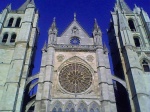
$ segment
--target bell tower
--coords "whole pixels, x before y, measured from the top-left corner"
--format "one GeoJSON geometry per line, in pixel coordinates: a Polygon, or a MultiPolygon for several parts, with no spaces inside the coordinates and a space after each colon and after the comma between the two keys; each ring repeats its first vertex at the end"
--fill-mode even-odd
{"type": "MultiPolygon", "coordinates": [[[[116,75],[119,79],[123,79],[119,83],[117,82],[116,90],[116,94],[119,91],[125,91],[126,96],[129,100],[129,104],[127,100],[125,101],[127,105],[118,105],[118,107],[117,108],[119,112],[131,112],[129,111],[135,112],[133,111],[140,112],[149,112],[150,108],[150,87],[149,89],[150,83],[150,51],[150,19],[148,15],[143,9],[138,7],[135,4],[135,7],[133,11],[127,5],[124,0],[117,0],[115,7],[113,12],[111,12],[112,18],[108,32],[110,46],[113,63],[115,76],[116,75]],[[126,86],[123,87],[124,83],[126,86]]],[[[116,96],[118,104],[122,104],[124,100],[120,100],[121,96],[120,98],[119,94],[116,96]]]]}
{"type": "Polygon", "coordinates": [[[24,94],[25,84],[27,77],[32,74],[31,73],[33,66],[34,54],[36,49],[35,49],[37,38],[38,33],[37,26],[38,18],[38,14],[35,7],[34,0],[27,0],[20,8],[16,10],[12,10],[10,5],[5,8],[0,15],[0,111],[7,112],[22,112],[22,105],[24,94]]]}

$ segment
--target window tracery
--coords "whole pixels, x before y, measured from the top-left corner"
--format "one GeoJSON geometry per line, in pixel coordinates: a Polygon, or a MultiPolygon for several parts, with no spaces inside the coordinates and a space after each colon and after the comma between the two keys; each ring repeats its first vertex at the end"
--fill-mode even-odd
{"type": "Polygon", "coordinates": [[[73,45],[79,45],[80,44],[80,40],[79,37],[74,36],[74,37],[71,38],[70,43],[73,45]]]}
{"type": "Polygon", "coordinates": [[[65,112],[75,112],[74,108],[74,104],[71,102],[69,102],[66,106],[65,112]]]}
{"type": "Polygon", "coordinates": [[[76,112],[87,112],[87,108],[86,110],[87,107],[85,103],[84,105],[83,101],[82,104],[81,102],[78,108],[78,111],[76,112]]]}
{"type": "Polygon", "coordinates": [[[90,110],[90,112],[100,112],[99,107],[99,105],[95,102],[94,101],[91,105],[90,110]]]}
{"type": "Polygon", "coordinates": [[[54,105],[52,112],[62,112],[62,105],[58,100],[54,105]]]}
{"type": "Polygon", "coordinates": [[[61,84],[62,88],[69,92],[74,93],[79,93],[83,92],[89,88],[92,83],[92,75],[89,69],[83,65],[78,63],[73,63],[69,64],[67,66],[63,67],[61,71],[60,70],[59,78],[60,86],[61,84]]]}

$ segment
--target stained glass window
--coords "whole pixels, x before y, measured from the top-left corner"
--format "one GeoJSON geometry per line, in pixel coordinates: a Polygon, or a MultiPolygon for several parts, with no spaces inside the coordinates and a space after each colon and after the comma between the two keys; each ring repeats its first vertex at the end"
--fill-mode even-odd
{"type": "Polygon", "coordinates": [[[80,39],[77,37],[72,37],[72,39],[70,41],[71,44],[74,45],[79,45],[80,43],[80,39]]]}
{"type": "Polygon", "coordinates": [[[83,92],[89,88],[92,83],[92,75],[89,69],[83,65],[81,64],[75,63],[71,63],[73,64],[70,64],[62,68],[61,72],[60,70],[59,79],[60,85],[67,91],[73,93],[79,93],[83,92]]]}

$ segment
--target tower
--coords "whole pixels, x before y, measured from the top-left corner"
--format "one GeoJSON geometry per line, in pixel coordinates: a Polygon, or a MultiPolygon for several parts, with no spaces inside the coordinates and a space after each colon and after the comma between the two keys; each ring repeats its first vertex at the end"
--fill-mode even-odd
{"type": "Polygon", "coordinates": [[[27,77],[32,74],[31,73],[33,66],[34,54],[36,49],[35,49],[37,38],[38,32],[37,27],[38,17],[38,13],[36,12],[35,5],[33,0],[27,0],[20,8],[16,10],[12,10],[10,5],[4,9],[0,15],[0,111],[7,112],[22,112],[21,107],[22,109],[22,105],[24,94],[25,84],[27,77]]]}
{"type": "Polygon", "coordinates": [[[149,83],[150,77],[150,24],[150,19],[147,13],[142,9],[136,6],[135,7],[133,11],[132,11],[124,1],[125,0],[117,0],[115,7],[113,12],[111,12],[112,17],[112,21],[110,23],[110,27],[108,31],[110,48],[111,50],[111,54],[113,62],[115,76],[116,78],[116,101],[118,105],[117,108],[119,112],[131,112],[129,111],[135,112],[133,111],[140,112],[149,112],[150,108],[150,81],[149,83]],[[121,91],[124,91],[124,99],[122,96],[122,100],[120,100],[121,96],[121,91]],[[120,104],[125,103],[124,106],[120,104]]]}
{"type": "Polygon", "coordinates": [[[90,37],[76,20],[76,13],[72,22],[62,34],[61,36],[57,36],[57,30],[55,18],[54,19],[48,33],[48,42],[44,46],[42,50],[42,58],[40,72],[34,76],[29,78],[29,80],[38,78],[38,88],[36,98],[27,104],[26,108],[26,112],[30,110],[34,110],[36,112],[57,112],[55,111],[64,112],[62,111],[69,112],[83,111],[86,112],[109,112],[111,111],[116,112],[116,106],[112,78],[109,64],[108,53],[105,46],[103,46],[102,39],[102,33],[95,19],[94,26],[93,35],[94,36],[90,37]]]}

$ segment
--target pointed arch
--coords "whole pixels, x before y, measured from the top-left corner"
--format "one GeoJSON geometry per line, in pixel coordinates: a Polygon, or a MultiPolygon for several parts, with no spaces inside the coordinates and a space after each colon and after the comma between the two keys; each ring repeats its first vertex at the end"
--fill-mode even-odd
{"type": "Polygon", "coordinates": [[[83,112],[87,112],[88,108],[87,104],[83,101],[80,101],[78,104],[77,108],[77,112],[81,112],[79,111],[83,112]]]}
{"type": "Polygon", "coordinates": [[[65,112],[75,112],[75,107],[73,102],[72,101],[68,101],[65,105],[65,110],[64,108],[65,112]]]}
{"type": "Polygon", "coordinates": [[[100,107],[98,103],[94,101],[91,103],[90,102],[89,111],[92,112],[100,112],[100,107]]]}
{"type": "Polygon", "coordinates": [[[55,101],[52,106],[52,112],[62,112],[63,108],[62,110],[62,103],[59,101],[55,101]]]}
{"type": "Polygon", "coordinates": [[[113,81],[114,89],[115,96],[117,109],[118,112],[131,112],[131,107],[130,103],[129,94],[127,90],[121,83],[117,81],[113,81]]]}
{"type": "Polygon", "coordinates": [[[93,74],[94,73],[94,69],[90,66],[88,62],[87,62],[81,58],[77,56],[74,56],[68,59],[64,62],[58,67],[58,70],[60,70],[65,66],[69,64],[74,63],[74,62],[77,63],[81,64],[88,68],[92,73],[93,74]]]}

